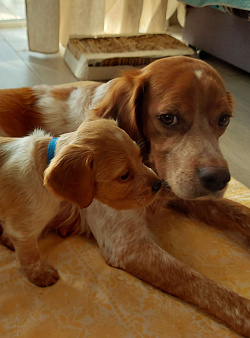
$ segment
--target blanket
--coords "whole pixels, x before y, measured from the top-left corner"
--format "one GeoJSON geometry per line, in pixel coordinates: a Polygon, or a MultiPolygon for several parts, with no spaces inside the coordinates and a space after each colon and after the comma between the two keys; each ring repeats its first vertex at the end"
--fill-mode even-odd
{"type": "MultiPolygon", "coordinates": [[[[182,337],[238,337],[238,335],[213,318],[190,305],[145,283],[124,271],[108,266],[102,257],[95,240],[77,236],[63,239],[51,233],[39,243],[44,259],[58,270],[61,278],[55,285],[45,288],[40,288],[29,282],[20,267],[15,253],[0,244],[0,336],[33,338],[52,337],[60,338],[73,337],[171,337],[177,338],[182,337]]],[[[244,237],[228,231],[222,231],[202,223],[192,221],[174,212],[164,209],[150,226],[161,246],[170,253],[186,264],[214,280],[246,297],[250,298],[250,289],[249,248],[244,237]]],[[[250,191],[235,180],[231,180],[226,196],[250,207],[250,191]]]]}

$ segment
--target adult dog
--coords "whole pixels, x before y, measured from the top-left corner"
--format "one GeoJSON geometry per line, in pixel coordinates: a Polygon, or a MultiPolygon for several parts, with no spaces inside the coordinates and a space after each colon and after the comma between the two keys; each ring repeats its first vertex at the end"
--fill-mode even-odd
{"type": "MultiPolygon", "coordinates": [[[[104,118],[112,117],[118,120],[120,126],[136,141],[141,143],[144,160],[150,164],[172,189],[166,189],[166,202],[189,216],[216,226],[233,228],[250,237],[250,213],[249,209],[231,201],[222,198],[230,177],[228,166],[218,147],[218,138],[224,133],[232,115],[232,97],[225,89],[222,79],[214,69],[202,61],[184,57],[173,57],[156,61],[141,70],[131,71],[105,84],[93,83],[86,87],[74,87],[62,88],[43,86],[10,90],[1,90],[0,95],[0,126],[2,135],[15,136],[25,135],[36,127],[41,127],[56,136],[62,133],[75,130],[87,115],[89,110],[97,108],[97,115],[100,110],[104,118]]],[[[202,309],[224,321],[231,328],[244,335],[250,337],[250,301],[208,279],[185,265],[161,249],[152,238],[145,221],[141,221],[139,210],[117,211],[94,201],[82,214],[95,237],[107,263],[113,266],[124,269],[139,278],[202,309]]]]}

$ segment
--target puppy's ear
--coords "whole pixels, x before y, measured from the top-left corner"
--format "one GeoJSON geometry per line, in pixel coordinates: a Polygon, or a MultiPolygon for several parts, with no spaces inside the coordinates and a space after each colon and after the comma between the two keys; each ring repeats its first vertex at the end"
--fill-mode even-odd
{"type": "Polygon", "coordinates": [[[79,206],[79,208],[84,208],[90,205],[94,197],[94,175],[92,167],[92,158],[91,154],[84,153],[83,148],[76,145],[69,145],[59,154],[51,162],[44,174],[44,185],[47,187],[56,195],[79,206]]]}
{"type": "Polygon", "coordinates": [[[144,75],[142,75],[140,70],[133,70],[131,71],[125,72],[123,76],[114,80],[105,96],[95,111],[96,115],[101,116],[105,118],[112,118],[118,121],[119,126],[127,132],[130,137],[137,141],[143,138],[142,126],[141,121],[141,108],[144,89],[145,83],[145,79],[144,75]]]}

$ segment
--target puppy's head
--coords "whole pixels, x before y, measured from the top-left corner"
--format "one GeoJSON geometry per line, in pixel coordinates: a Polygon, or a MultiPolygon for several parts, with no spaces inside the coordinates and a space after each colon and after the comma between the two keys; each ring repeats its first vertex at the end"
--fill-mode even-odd
{"type": "Polygon", "coordinates": [[[74,134],[74,138],[69,145],[64,146],[51,162],[50,166],[45,170],[45,184],[56,194],[67,200],[77,204],[81,208],[87,207],[91,203],[94,198],[116,209],[128,209],[146,206],[152,202],[161,186],[161,182],[153,171],[142,163],[139,147],[131,139],[113,120],[99,119],[91,118],[91,120],[83,123],[74,134]]]}
{"type": "Polygon", "coordinates": [[[186,57],[171,57],[153,62],[143,69],[128,73],[114,82],[109,93],[100,105],[109,106],[105,116],[118,116],[121,126],[136,140],[143,139],[144,145],[144,157],[149,159],[152,167],[156,170],[161,179],[167,181],[174,193],[183,199],[193,199],[205,196],[218,198],[222,197],[230,177],[227,164],[218,146],[218,139],[224,133],[232,115],[232,97],[225,89],[222,79],[214,69],[202,61],[186,57]],[[119,110],[119,106],[123,106],[123,110],[119,110]]]}

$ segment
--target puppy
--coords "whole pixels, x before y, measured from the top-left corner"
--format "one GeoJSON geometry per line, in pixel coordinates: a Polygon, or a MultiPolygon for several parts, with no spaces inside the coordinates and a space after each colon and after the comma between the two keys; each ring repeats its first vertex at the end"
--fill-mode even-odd
{"type": "Polygon", "coordinates": [[[14,246],[21,265],[30,281],[39,286],[46,286],[54,284],[59,278],[57,271],[42,260],[38,246],[38,237],[52,219],[65,212],[75,220],[79,222],[79,208],[85,208],[89,206],[94,198],[111,207],[119,210],[124,209],[140,208],[152,202],[161,186],[161,182],[153,171],[142,163],[139,147],[129,137],[113,120],[98,119],[82,123],[80,127],[74,132],[62,135],[56,140],[39,129],[29,136],[22,138],[0,138],[0,218],[3,223],[3,238],[6,244],[14,246]],[[47,157],[50,162],[47,166],[47,157]]]}

